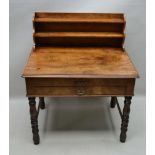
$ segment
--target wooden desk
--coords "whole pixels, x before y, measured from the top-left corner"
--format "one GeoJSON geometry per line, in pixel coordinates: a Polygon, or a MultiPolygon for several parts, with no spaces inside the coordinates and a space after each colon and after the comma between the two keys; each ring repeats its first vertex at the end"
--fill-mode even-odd
{"type": "Polygon", "coordinates": [[[33,37],[35,46],[33,47],[26,66],[23,73],[26,83],[27,96],[29,100],[31,120],[34,144],[39,144],[38,116],[39,108],[44,109],[45,107],[44,97],[49,96],[53,97],[72,96],[77,96],[81,97],[86,96],[111,96],[111,102],[110,104],[112,108],[117,104],[120,115],[122,119],[120,139],[121,142],[125,142],[126,138],[126,133],[128,125],[131,99],[134,94],[134,89],[135,81],[138,76],[138,74],[133,65],[127,53],[123,47],[125,37],[124,32],[125,22],[123,14],[101,14],[95,13],[91,14],[85,13],[35,13],[34,20],[33,18],[34,32],[33,37]],[[124,107],[122,113],[116,96],[125,96],[124,107]],[[36,107],[35,97],[39,97],[38,110],[36,107]]]}

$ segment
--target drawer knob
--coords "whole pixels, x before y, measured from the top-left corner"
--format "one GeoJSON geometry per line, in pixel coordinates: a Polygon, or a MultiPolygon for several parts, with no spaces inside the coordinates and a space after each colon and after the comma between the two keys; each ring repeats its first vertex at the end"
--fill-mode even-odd
{"type": "Polygon", "coordinates": [[[84,95],[85,95],[85,91],[84,88],[80,88],[82,87],[78,88],[77,89],[77,95],[81,96],[84,95]]]}

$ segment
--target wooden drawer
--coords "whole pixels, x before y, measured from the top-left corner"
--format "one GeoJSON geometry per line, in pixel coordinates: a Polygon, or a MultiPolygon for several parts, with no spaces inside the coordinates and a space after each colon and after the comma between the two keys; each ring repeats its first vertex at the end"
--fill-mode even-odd
{"type": "Polygon", "coordinates": [[[53,78],[26,78],[27,94],[27,96],[97,96],[126,95],[133,95],[135,79],[79,79],[59,78],[61,79],[53,78]]]}

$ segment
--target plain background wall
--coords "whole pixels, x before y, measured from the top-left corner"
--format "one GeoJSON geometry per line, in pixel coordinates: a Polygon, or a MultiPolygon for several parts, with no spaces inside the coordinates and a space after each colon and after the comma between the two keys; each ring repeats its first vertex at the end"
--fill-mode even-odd
{"type": "Polygon", "coordinates": [[[145,0],[102,0],[80,0],[76,1],[72,0],[28,0],[10,0],[10,97],[25,97],[25,82],[21,75],[23,71],[26,62],[31,50],[33,44],[32,35],[32,21],[33,13],[36,11],[64,12],[96,12],[100,13],[117,12],[125,13],[127,23],[126,28],[126,34],[125,47],[129,54],[135,66],[139,72],[140,76],[136,83],[135,92],[136,95],[145,95],[145,81],[146,77],[145,66],[145,57],[146,59],[145,50],[145,0]]]}

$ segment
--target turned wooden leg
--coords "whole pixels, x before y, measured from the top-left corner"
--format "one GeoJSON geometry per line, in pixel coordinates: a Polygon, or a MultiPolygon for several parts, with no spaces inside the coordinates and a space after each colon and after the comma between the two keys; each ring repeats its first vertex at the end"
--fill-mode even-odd
{"type": "Polygon", "coordinates": [[[122,120],[121,129],[120,140],[121,142],[125,142],[126,140],[126,134],[128,126],[129,119],[130,107],[132,97],[130,96],[126,96],[125,98],[123,112],[122,120]]]}
{"type": "Polygon", "coordinates": [[[41,109],[45,109],[45,104],[44,97],[39,97],[39,104],[41,109]]]}
{"type": "Polygon", "coordinates": [[[117,97],[111,97],[110,107],[113,108],[114,108],[117,102],[117,97]]]}
{"type": "Polygon", "coordinates": [[[38,113],[36,109],[36,104],[35,97],[30,97],[28,98],[29,102],[30,110],[31,126],[32,128],[33,138],[34,144],[39,144],[40,140],[39,136],[38,121],[38,113]]]}

